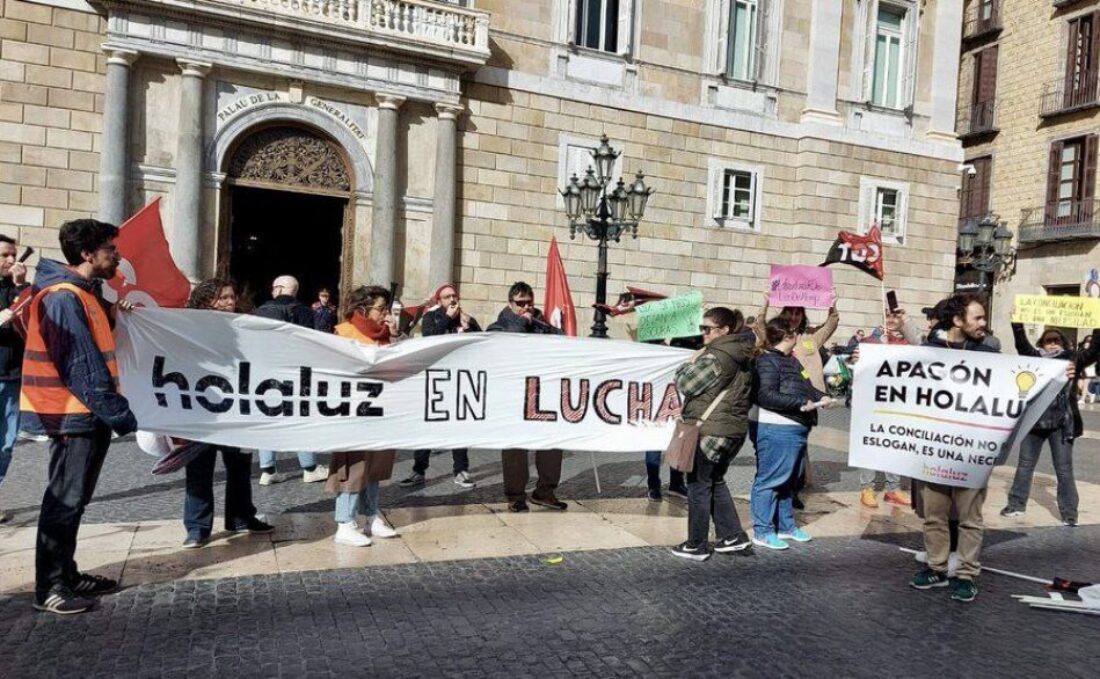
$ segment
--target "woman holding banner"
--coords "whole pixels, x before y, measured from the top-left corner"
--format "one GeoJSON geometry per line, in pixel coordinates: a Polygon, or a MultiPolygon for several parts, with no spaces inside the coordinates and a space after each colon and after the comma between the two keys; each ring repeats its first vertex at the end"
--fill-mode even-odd
{"type": "MultiPolygon", "coordinates": [[[[335,519],[339,527],[333,540],[338,544],[362,547],[371,545],[371,536],[378,538],[393,538],[398,534],[383,518],[379,510],[380,482],[391,478],[395,457],[395,451],[343,452],[333,454],[325,489],[336,494],[335,519]],[[356,517],[361,513],[367,516],[367,528],[360,530],[356,517]]],[[[392,295],[387,289],[377,286],[363,286],[355,289],[349,294],[345,305],[344,322],[335,326],[335,334],[364,344],[375,345],[388,345],[396,334],[395,321],[392,312],[392,295]]]]}
{"type": "MultiPolygon", "coordinates": [[[[183,547],[189,549],[200,548],[206,544],[212,532],[214,513],[213,475],[219,449],[226,472],[225,507],[225,530],[232,532],[269,533],[274,528],[256,517],[256,509],[252,502],[251,471],[251,453],[241,453],[240,449],[212,444],[207,444],[186,466],[184,523],[187,534],[183,547]]],[[[187,302],[187,308],[234,312],[238,312],[238,294],[232,281],[214,278],[204,281],[195,287],[187,302]]]]}
{"type": "MultiPolygon", "coordinates": [[[[1028,501],[1033,474],[1044,443],[1049,444],[1057,481],[1057,503],[1063,523],[1067,526],[1076,526],[1078,518],[1078,495],[1073,474],[1073,442],[1083,431],[1082,419],[1073,393],[1074,385],[1070,380],[1021,443],[1017,468],[1006,506],[1001,512],[1001,516],[1014,517],[1023,515],[1028,501]]],[[[1100,329],[1094,330],[1091,343],[1080,351],[1072,349],[1066,336],[1056,328],[1045,328],[1035,346],[1030,345],[1023,324],[1013,322],[1012,327],[1018,355],[1073,361],[1080,375],[1086,365],[1094,364],[1100,354],[1100,329]]],[[[1016,316],[1014,308],[1012,317],[1016,316]]]]}
{"type": "Polygon", "coordinates": [[[765,331],[765,352],[756,359],[753,372],[753,400],[757,408],[756,448],[757,470],[751,493],[751,507],[753,518],[753,543],[769,549],[782,550],[790,548],[786,541],[807,542],[812,538],[795,524],[793,501],[798,470],[805,456],[809,431],[817,422],[816,403],[827,396],[812,385],[799,361],[792,353],[800,337],[782,317],[768,321],[765,331]]]}

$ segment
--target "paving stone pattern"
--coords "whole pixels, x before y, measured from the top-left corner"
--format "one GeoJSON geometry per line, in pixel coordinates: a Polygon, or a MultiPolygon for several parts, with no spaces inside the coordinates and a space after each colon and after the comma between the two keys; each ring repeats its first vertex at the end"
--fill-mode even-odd
{"type": "MultiPolygon", "coordinates": [[[[946,591],[916,592],[906,585],[916,564],[885,539],[914,544],[915,535],[871,539],[849,538],[821,539],[783,553],[715,557],[703,564],[680,561],[658,547],[567,554],[561,566],[546,565],[539,556],[317,572],[139,586],[104,598],[96,611],[72,619],[33,613],[28,594],[0,598],[0,675],[8,677],[264,677],[335,676],[423,677],[816,676],[883,677],[1049,676],[1094,677],[1098,619],[1074,614],[1033,611],[1009,598],[1012,594],[1041,592],[1038,586],[994,575],[983,576],[979,598],[971,605],[952,603],[946,591]]],[[[985,553],[986,563],[1026,573],[1100,579],[1100,526],[996,533],[985,553]]]]}

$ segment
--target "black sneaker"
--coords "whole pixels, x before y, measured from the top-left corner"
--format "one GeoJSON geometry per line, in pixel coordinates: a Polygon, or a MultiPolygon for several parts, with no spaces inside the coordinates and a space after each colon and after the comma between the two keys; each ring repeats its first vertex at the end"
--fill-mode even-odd
{"type": "Polygon", "coordinates": [[[710,558],[711,552],[706,545],[692,546],[687,541],[670,549],[674,556],[699,562],[703,562],[710,558]]]}
{"type": "Polygon", "coordinates": [[[688,496],[686,486],[681,485],[675,486],[670,485],[667,490],[668,494],[686,500],[688,496]]]}
{"type": "Polygon", "coordinates": [[[81,597],[101,595],[113,592],[118,589],[118,581],[102,576],[85,573],[78,575],[71,587],[72,592],[81,597]]]}
{"type": "Polygon", "coordinates": [[[520,512],[528,512],[529,508],[525,500],[517,500],[509,503],[508,507],[511,512],[519,513],[520,512]]]}
{"type": "Polygon", "coordinates": [[[273,532],[275,530],[273,526],[256,518],[252,518],[247,521],[243,527],[238,528],[235,532],[242,532],[246,531],[253,534],[265,534],[273,532]]]}
{"type": "Polygon", "coordinates": [[[1078,521],[1076,517],[1072,517],[1068,518],[1063,518],[1063,525],[1070,527],[1075,527],[1078,525],[1078,521]]]}
{"type": "Polygon", "coordinates": [[[728,539],[722,540],[715,544],[714,551],[718,553],[751,553],[752,549],[752,541],[744,532],[732,539],[728,539]]]}
{"type": "Polygon", "coordinates": [[[792,498],[792,505],[793,509],[800,511],[805,509],[804,502],[797,495],[792,498]]]}
{"type": "Polygon", "coordinates": [[[661,491],[657,489],[650,489],[647,493],[647,497],[649,501],[654,502],[663,502],[663,497],[661,491]]]}
{"type": "Polygon", "coordinates": [[[54,585],[42,600],[36,599],[33,605],[35,610],[64,615],[78,614],[91,609],[94,605],[94,601],[76,595],[70,588],[60,585],[54,585]]]}
{"type": "Polygon", "coordinates": [[[559,500],[553,495],[544,498],[540,498],[539,496],[532,494],[530,498],[531,503],[539,506],[558,511],[563,511],[568,508],[568,504],[559,500]]]}
{"type": "Polygon", "coordinates": [[[951,599],[955,601],[966,603],[972,602],[976,598],[977,592],[977,588],[973,581],[959,578],[954,578],[951,582],[951,599]]]}
{"type": "Polygon", "coordinates": [[[914,576],[910,582],[910,586],[919,590],[926,590],[936,588],[947,587],[950,583],[947,575],[943,573],[930,569],[925,569],[914,576]]]}

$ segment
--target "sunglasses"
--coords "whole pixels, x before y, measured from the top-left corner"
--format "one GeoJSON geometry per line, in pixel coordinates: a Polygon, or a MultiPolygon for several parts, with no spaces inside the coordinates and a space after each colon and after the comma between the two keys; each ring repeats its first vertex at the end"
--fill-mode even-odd
{"type": "Polygon", "coordinates": [[[518,307],[525,308],[534,306],[533,300],[520,300],[512,300],[512,304],[516,305],[518,307]]]}

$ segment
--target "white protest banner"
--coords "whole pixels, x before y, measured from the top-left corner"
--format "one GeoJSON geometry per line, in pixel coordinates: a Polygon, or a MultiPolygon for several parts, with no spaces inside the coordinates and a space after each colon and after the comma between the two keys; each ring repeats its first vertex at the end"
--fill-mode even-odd
{"type": "Polygon", "coordinates": [[[346,339],[263,318],[202,310],[139,309],[120,315],[116,335],[121,384],[142,429],[186,439],[277,451],[330,451],[477,447],[582,450],[620,452],[660,449],[668,444],[681,401],[673,383],[675,369],[689,357],[689,351],[630,342],[537,335],[478,333],[406,340],[389,347],[366,346],[346,339]]]}
{"type": "Polygon", "coordinates": [[[886,471],[923,481],[970,488],[985,487],[995,463],[1002,462],[1031,428],[1067,382],[1065,361],[927,347],[862,344],[855,370],[849,445],[849,464],[853,467],[886,471]]]}

